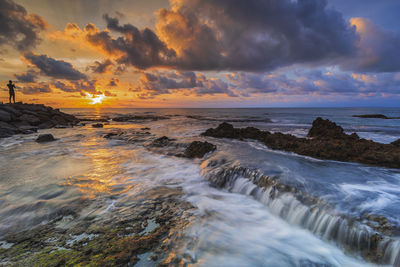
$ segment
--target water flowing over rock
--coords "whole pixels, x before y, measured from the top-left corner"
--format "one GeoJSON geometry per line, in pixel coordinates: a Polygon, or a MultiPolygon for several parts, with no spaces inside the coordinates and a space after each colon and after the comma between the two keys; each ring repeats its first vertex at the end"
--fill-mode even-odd
{"type": "Polygon", "coordinates": [[[8,137],[17,134],[25,134],[35,132],[38,128],[43,129],[51,128],[58,125],[67,126],[73,126],[80,122],[75,116],[64,113],[59,110],[40,104],[27,104],[19,102],[14,104],[0,104],[0,138],[8,137]]]}
{"type": "Polygon", "coordinates": [[[388,144],[378,143],[370,140],[362,139],[355,133],[349,135],[344,132],[343,128],[328,120],[324,120],[320,117],[313,121],[313,125],[308,134],[309,138],[299,138],[289,134],[275,133],[266,132],[253,127],[241,128],[235,128],[230,124],[226,123],[222,123],[216,129],[211,128],[202,133],[203,136],[209,136],[218,138],[249,139],[257,140],[263,143],[271,149],[288,151],[303,155],[324,159],[355,162],[393,168],[400,168],[400,151],[396,143],[388,144]]]}
{"type": "Polygon", "coordinates": [[[92,124],[92,127],[95,128],[103,128],[103,124],[99,123],[95,124],[92,124]]]}
{"type": "Polygon", "coordinates": [[[259,171],[240,166],[224,166],[212,160],[202,163],[206,166],[203,172],[203,176],[215,186],[226,189],[232,192],[250,196],[267,206],[269,210],[289,223],[307,229],[324,240],[333,241],[348,250],[360,253],[364,258],[377,263],[399,266],[400,262],[400,240],[391,237],[395,228],[390,226],[386,218],[379,216],[378,217],[370,215],[363,218],[351,217],[341,214],[330,205],[322,200],[307,194],[292,186],[281,183],[277,178],[264,175],[259,171]],[[377,225],[374,229],[369,225],[377,225]]]}

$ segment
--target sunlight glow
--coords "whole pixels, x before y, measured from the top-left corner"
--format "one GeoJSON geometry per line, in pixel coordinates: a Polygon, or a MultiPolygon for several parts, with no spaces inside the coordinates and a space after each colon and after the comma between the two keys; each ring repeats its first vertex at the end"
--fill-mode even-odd
{"type": "Polygon", "coordinates": [[[104,93],[100,95],[94,95],[86,92],[86,96],[91,102],[89,103],[93,105],[96,104],[101,104],[105,98],[106,96],[105,97],[104,93]]]}

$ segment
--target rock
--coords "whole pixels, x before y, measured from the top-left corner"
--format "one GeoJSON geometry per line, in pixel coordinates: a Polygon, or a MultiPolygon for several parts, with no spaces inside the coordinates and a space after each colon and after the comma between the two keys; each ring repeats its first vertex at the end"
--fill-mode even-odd
{"type": "Polygon", "coordinates": [[[395,146],[400,147],[400,139],[399,139],[395,141],[391,143],[391,144],[395,146]]]}
{"type": "Polygon", "coordinates": [[[108,139],[114,136],[119,136],[123,134],[125,132],[109,132],[111,133],[107,133],[107,134],[103,136],[104,138],[108,139]]]}
{"type": "Polygon", "coordinates": [[[17,117],[22,115],[22,113],[16,109],[8,105],[0,105],[0,109],[7,112],[12,114],[16,116],[17,116],[17,117]]]}
{"type": "Polygon", "coordinates": [[[343,128],[339,126],[327,119],[325,120],[319,117],[318,118],[314,120],[312,124],[312,128],[309,130],[308,137],[321,138],[332,138],[339,139],[344,137],[345,135],[343,128]]]}
{"type": "Polygon", "coordinates": [[[145,131],[147,131],[151,129],[147,127],[146,127],[139,129],[145,131]]]}
{"type": "Polygon", "coordinates": [[[366,118],[374,118],[385,119],[389,119],[388,117],[382,114],[366,114],[364,115],[354,115],[351,117],[366,118]]]}
{"type": "Polygon", "coordinates": [[[21,130],[20,130],[16,127],[8,123],[0,121],[0,138],[2,138],[9,137],[15,134],[21,133],[21,130]]]}
{"type": "Polygon", "coordinates": [[[150,146],[157,147],[164,147],[170,145],[174,140],[175,142],[175,139],[171,139],[165,136],[159,138],[154,140],[150,145],[150,146]]]}
{"type": "Polygon", "coordinates": [[[11,114],[9,112],[2,110],[0,110],[0,121],[5,122],[10,122],[12,119],[11,114]]]}
{"type": "Polygon", "coordinates": [[[40,143],[45,142],[49,142],[57,140],[52,136],[54,135],[50,134],[40,134],[36,140],[36,142],[40,143]]]}
{"type": "Polygon", "coordinates": [[[23,114],[23,115],[19,117],[19,120],[29,123],[31,125],[38,125],[40,123],[40,119],[37,117],[33,115],[23,114]]]}
{"type": "Polygon", "coordinates": [[[186,149],[184,153],[184,157],[191,158],[201,158],[206,154],[215,150],[216,148],[216,146],[208,142],[194,141],[186,148],[186,149]]]}
{"type": "Polygon", "coordinates": [[[344,133],[343,128],[328,120],[324,120],[318,117],[313,123],[313,125],[308,134],[309,138],[299,138],[289,134],[275,133],[271,133],[267,131],[262,131],[256,128],[251,127],[243,128],[234,128],[231,124],[223,123],[214,129],[212,128],[205,131],[202,135],[219,138],[250,139],[258,140],[267,146],[272,149],[288,151],[307,156],[324,159],[356,162],[373,165],[400,169],[400,151],[399,147],[400,141],[398,140],[390,144],[382,144],[370,140],[360,139],[358,135],[354,133],[350,135],[344,133]]]}
{"type": "Polygon", "coordinates": [[[103,124],[99,123],[95,124],[92,124],[92,127],[95,128],[103,128],[103,124]]]}
{"type": "Polygon", "coordinates": [[[38,129],[38,127],[32,126],[20,126],[19,128],[22,132],[24,134],[36,133],[38,129]]]}

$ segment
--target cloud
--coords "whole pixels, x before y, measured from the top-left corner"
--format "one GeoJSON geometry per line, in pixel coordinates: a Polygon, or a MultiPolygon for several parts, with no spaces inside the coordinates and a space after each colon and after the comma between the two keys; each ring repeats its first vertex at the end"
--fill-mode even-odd
{"type": "Polygon", "coordinates": [[[96,61],[95,61],[93,65],[89,66],[89,69],[93,71],[91,72],[103,74],[105,73],[108,73],[110,70],[111,66],[113,66],[113,62],[109,59],[107,59],[102,62],[96,61]]]}
{"type": "Polygon", "coordinates": [[[94,94],[101,94],[101,92],[98,92],[96,88],[97,82],[97,80],[90,80],[86,81],[72,81],[64,82],[58,81],[54,83],[54,86],[62,91],[70,93],[79,92],[79,93],[88,92],[94,94]]]}
{"type": "Polygon", "coordinates": [[[186,94],[193,94],[197,96],[223,94],[233,97],[237,95],[230,90],[228,84],[220,79],[216,78],[208,78],[202,74],[197,74],[194,72],[180,72],[164,72],[163,73],[157,72],[144,72],[139,80],[139,85],[130,91],[137,93],[137,97],[144,99],[153,98],[157,95],[171,94],[179,92],[186,94]]]}
{"type": "Polygon", "coordinates": [[[176,55],[172,49],[167,48],[166,44],[159,40],[158,36],[151,30],[147,28],[140,30],[131,24],[120,25],[118,19],[109,17],[107,14],[103,17],[106,20],[108,29],[123,35],[115,39],[112,37],[108,31],[100,31],[92,24],[86,25],[85,30],[87,34],[87,39],[92,45],[100,47],[107,53],[117,57],[117,62],[121,64],[125,64],[134,66],[140,69],[144,69],[155,66],[160,66],[171,65],[176,55]]]}
{"type": "Polygon", "coordinates": [[[77,70],[73,67],[71,63],[66,62],[62,60],[57,60],[47,56],[48,55],[36,55],[30,52],[24,54],[24,59],[28,61],[31,64],[35,66],[39,69],[41,73],[45,75],[53,78],[71,80],[76,80],[87,79],[86,75],[77,70]]]}
{"type": "Polygon", "coordinates": [[[107,85],[113,87],[117,86],[119,82],[119,79],[115,78],[112,78],[107,85]]]}
{"type": "Polygon", "coordinates": [[[13,75],[18,79],[19,82],[28,83],[32,83],[36,82],[36,81],[38,77],[38,73],[36,71],[32,70],[28,70],[26,73],[16,74],[13,75]]]}
{"type": "Polygon", "coordinates": [[[52,91],[49,85],[49,84],[43,82],[41,83],[34,84],[32,85],[28,85],[21,88],[21,92],[26,95],[31,95],[45,93],[49,93],[52,91]]]}
{"type": "Polygon", "coordinates": [[[20,51],[26,51],[36,46],[40,40],[39,33],[47,27],[47,24],[45,20],[39,16],[34,14],[28,14],[24,7],[15,3],[11,0],[0,0],[0,45],[10,45],[20,51]]]}
{"type": "Polygon", "coordinates": [[[386,31],[374,24],[371,20],[364,18],[352,18],[350,21],[356,28],[360,38],[356,44],[357,50],[356,56],[347,60],[342,64],[343,68],[365,72],[395,72],[400,71],[400,34],[394,32],[386,31]]]}

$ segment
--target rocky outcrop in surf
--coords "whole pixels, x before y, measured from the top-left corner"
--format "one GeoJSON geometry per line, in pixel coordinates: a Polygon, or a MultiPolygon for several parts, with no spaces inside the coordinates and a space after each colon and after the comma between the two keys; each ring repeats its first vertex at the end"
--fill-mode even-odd
{"type": "Polygon", "coordinates": [[[385,115],[381,114],[363,114],[361,115],[354,115],[351,117],[366,118],[370,118],[387,119],[400,119],[400,117],[389,117],[385,115]]]}
{"type": "Polygon", "coordinates": [[[234,128],[232,124],[224,123],[220,124],[217,128],[211,128],[202,133],[203,136],[209,136],[219,138],[230,138],[242,140],[245,139],[252,139],[260,141],[271,149],[287,151],[316,158],[333,160],[351,162],[355,162],[373,165],[394,168],[400,168],[400,150],[396,142],[389,144],[378,143],[371,140],[362,139],[355,133],[349,135],[344,132],[343,128],[328,120],[317,118],[313,123],[308,135],[309,138],[301,138],[288,134],[266,132],[253,127],[241,128],[234,128]]]}
{"type": "Polygon", "coordinates": [[[18,103],[14,104],[0,104],[0,138],[8,137],[17,134],[26,134],[35,132],[39,129],[45,129],[54,127],[73,126],[79,123],[79,119],[72,115],[61,112],[59,109],[54,109],[51,107],[40,104],[33,104],[18,103]]]}

